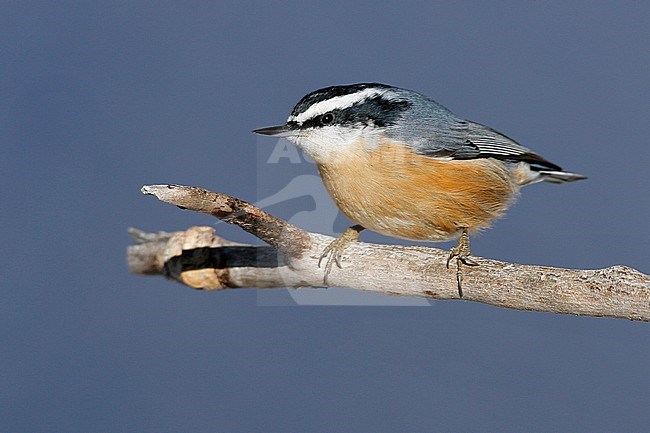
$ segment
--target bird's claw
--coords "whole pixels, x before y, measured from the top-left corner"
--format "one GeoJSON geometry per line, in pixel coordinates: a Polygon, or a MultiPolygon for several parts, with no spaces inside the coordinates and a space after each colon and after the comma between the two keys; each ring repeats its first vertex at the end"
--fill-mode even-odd
{"type": "Polygon", "coordinates": [[[323,259],[326,259],[325,265],[324,284],[328,286],[328,278],[334,264],[341,269],[342,267],[341,261],[344,250],[352,243],[358,241],[359,233],[363,228],[360,226],[354,226],[347,229],[336,239],[327,246],[321,255],[318,262],[318,266],[320,269],[323,259]]]}
{"type": "Polygon", "coordinates": [[[457,267],[456,276],[459,297],[463,298],[462,283],[463,276],[462,273],[462,265],[473,266],[479,266],[479,263],[470,258],[471,254],[468,234],[467,229],[463,229],[461,236],[459,239],[457,247],[451,249],[446,263],[446,267],[449,268],[450,263],[453,258],[456,258],[457,267]]]}

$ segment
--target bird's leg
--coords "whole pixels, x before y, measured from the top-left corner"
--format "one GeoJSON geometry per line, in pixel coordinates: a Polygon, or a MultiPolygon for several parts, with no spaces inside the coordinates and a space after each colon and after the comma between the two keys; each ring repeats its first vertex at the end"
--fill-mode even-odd
{"type": "Polygon", "coordinates": [[[332,269],[334,262],[340,268],[342,268],[341,263],[341,258],[344,250],[352,243],[358,241],[359,233],[365,228],[360,225],[355,225],[348,228],[336,239],[329,244],[325,249],[319,259],[318,267],[320,267],[322,260],[327,257],[325,267],[324,284],[328,285],[328,277],[332,269]]]}
{"type": "Polygon", "coordinates": [[[457,247],[451,249],[447,260],[446,267],[449,268],[450,261],[456,256],[457,268],[456,275],[459,297],[463,298],[462,285],[462,264],[469,266],[478,266],[478,263],[470,258],[471,255],[469,237],[467,230],[467,228],[463,228],[458,242],[457,247]]]}

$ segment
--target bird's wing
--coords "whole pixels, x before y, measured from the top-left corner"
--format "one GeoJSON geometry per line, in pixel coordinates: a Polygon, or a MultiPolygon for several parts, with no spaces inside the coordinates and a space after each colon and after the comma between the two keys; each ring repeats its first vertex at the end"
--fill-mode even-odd
{"type": "Polygon", "coordinates": [[[482,158],[493,158],[508,161],[522,161],[541,168],[546,168],[554,170],[561,170],[561,168],[519,144],[514,140],[491,128],[474,122],[457,120],[443,128],[436,128],[436,133],[431,135],[431,138],[420,143],[416,148],[417,152],[425,156],[466,160],[482,158]]]}

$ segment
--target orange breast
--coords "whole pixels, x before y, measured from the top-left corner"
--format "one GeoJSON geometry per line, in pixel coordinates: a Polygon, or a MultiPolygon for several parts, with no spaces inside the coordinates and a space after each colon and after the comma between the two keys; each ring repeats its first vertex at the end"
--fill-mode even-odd
{"type": "Polygon", "coordinates": [[[503,214],[515,196],[519,187],[506,164],[490,159],[464,160],[443,160],[415,155],[410,148],[394,142],[384,141],[373,150],[364,142],[360,142],[325,162],[319,164],[318,168],[327,189],[341,211],[351,220],[369,229],[386,235],[415,240],[439,241],[454,238],[464,226],[473,231],[489,226],[491,222],[503,214]]]}

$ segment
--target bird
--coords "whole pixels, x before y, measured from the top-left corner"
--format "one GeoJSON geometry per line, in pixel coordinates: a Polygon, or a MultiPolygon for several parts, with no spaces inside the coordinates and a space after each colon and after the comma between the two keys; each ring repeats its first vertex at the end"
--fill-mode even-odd
{"type": "Polygon", "coordinates": [[[359,234],[364,228],[387,236],[417,241],[440,242],[458,239],[457,245],[449,251],[446,267],[456,258],[456,280],[459,297],[463,297],[463,267],[480,265],[471,255],[469,235],[487,228],[505,213],[518,196],[520,187],[538,182],[563,183],[586,179],[583,175],[566,171],[504,134],[490,127],[461,118],[439,103],[418,92],[380,83],[358,83],[325,87],[307,94],[296,104],[284,124],[253,130],[258,134],[285,138],[302,150],[314,161],[327,191],[342,213],[355,224],[346,230],[325,248],[318,263],[326,259],[324,280],[326,284],[334,263],[341,269],[341,259],[346,248],[359,239],[359,234]]]}

